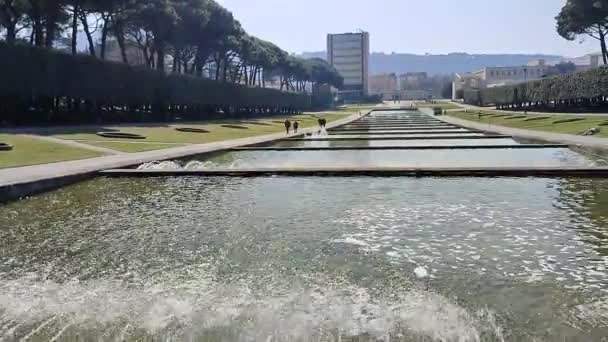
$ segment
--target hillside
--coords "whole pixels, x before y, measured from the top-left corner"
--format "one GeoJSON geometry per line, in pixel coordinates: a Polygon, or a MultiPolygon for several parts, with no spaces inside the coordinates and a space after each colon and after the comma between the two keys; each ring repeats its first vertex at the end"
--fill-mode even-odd
{"type": "MultiPolygon", "coordinates": [[[[477,70],[485,66],[508,66],[525,65],[530,61],[536,59],[556,60],[561,58],[561,56],[549,55],[507,54],[479,54],[453,53],[445,55],[420,55],[400,53],[387,54],[381,53],[372,53],[370,57],[370,74],[389,73],[394,72],[399,73],[423,71],[427,72],[431,75],[442,74],[460,73],[477,70]]],[[[316,57],[326,58],[326,52],[312,52],[310,53],[304,53],[300,56],[311,58],[316,57]]]]}

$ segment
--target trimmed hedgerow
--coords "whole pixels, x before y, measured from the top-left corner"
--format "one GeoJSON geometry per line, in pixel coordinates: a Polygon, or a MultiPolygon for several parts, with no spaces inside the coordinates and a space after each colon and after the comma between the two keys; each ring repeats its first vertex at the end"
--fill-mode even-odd
{"type": "Polygon", "coordinates": [[[308,109],[311,102],[309,95],[283,92],[275,89],[246,87],[242,85],[205,79],[186,75],[168,75],[141,67],[130,66],[126,64],[103,61],[89,56],[74,56],[55,51],[27,46],[11,46],[0,43],[0,123],[17,123],[93,122],[101,120],[119,121],[128,120],[166,120],[177,117],[203,118],[205,114],[218,112],[228,115],[239,113],[251,114],[262,113],[293,113],[308,109]]]}

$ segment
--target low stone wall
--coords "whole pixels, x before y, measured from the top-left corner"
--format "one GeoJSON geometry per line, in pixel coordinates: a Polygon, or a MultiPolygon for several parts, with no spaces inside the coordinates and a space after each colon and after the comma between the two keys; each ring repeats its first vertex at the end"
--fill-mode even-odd
{"type": "Polygon", "coordinates": [[[89,179],[95,176],[98,173],[86,173],[42,180],[17,184],[13,184],[1,187],[0,188],[0,203],[6,203],[11,201],[57,189],[65,186],[89,179]]]}

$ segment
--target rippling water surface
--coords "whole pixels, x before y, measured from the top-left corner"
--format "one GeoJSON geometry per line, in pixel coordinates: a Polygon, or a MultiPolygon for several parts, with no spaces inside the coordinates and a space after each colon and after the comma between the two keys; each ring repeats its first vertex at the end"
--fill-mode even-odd
{"type": "Polygon", "coordinates": [[[274,178],[167,178],[134,180],[98,179],[0,207],[0,337],[8,340],[29,339],[34,341],[67,340],[334,341],[599,341],[608,334],[608,180],[333,178],[274,178]]]}
{"type": "Polygon", "coordinates": [[[596,162],[567,148],[536,148],[534,149],[467,149],[449,150],[364,150],[284,151],[263,151],[229,152],[212,157],[202,156],[198,159],[202,162],[207,162],[204,167],[229,168],[310,168],[339,167],[345,168],[368,167],[465,167],[587,167],[596,166],[596,162]]]}

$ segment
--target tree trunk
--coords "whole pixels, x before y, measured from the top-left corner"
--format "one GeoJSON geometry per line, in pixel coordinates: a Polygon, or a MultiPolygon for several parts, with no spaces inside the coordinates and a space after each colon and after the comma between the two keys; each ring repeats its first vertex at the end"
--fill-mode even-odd
{"type": "Polygon", "coordinates": [[[247,85],[249,86],[254,85],[255,79],[254,74],[255,76],[255,71],[256,67],[252,66],[250,69],[249,76],[249,83],[247,85]]]}
{"type": "Polygon", "coordinates": [[[262,85],[263,75],[261,70],[262,69],[258,68],[258,87],[260,87],[261,89],[262,85]]]}
{"type": "Polygon", "coordinates": [[[42,47],[44,43],[43,38],[44,38],[44,34],[41,21],[39,17],[34,18],[34,45],[40,47],[42,47]]]}
{"type": "Polygon", "coordinates": [[[221,68],[221,60],[218,55],[218,57],[215,59],[216,67],[215,80],[219,80],[221,68]]]}
{"type": "Polygon", "coordinates": [[[102,30],[101,44],[100,51],[100,58],[105,61],[108,32],[108,24],[110,19],[109,15],[105,14],[107,15],[102,15],[104,22],[102,30]]]}
{"type": "Polygon", "coordinates": [[[601,46],[603,61],[604,65],[607,65],[608,63],[608,49],[606,43],[606,39],[605,34],[602,28],[600,27],[599,31],[599,35],[601,46]]]}
{"type": "Polygon", "coordinates": [[[158,46],[156,50],[157,50],[157,60],[156,69],[160,71],[164,72],[165,53],[164,48],[165,47],[159,46],[158,46]]]}
{"type": "Polygon", "coordinates": [[[16,22],[10,22],[6,27],[7,32],[6,35],[6,42],[8,45],[12,45],[15,43],[16,39],[16,22]]]}
{"type": "Polygon", "coordinates": [[[78,17],[79,7],[77,3],[75,3],[73,7],[72,28],[72,42],[71,40],[72,47],[71,45],[72,53],[73,55],[77,54],[77,47],[78,25],[78,17]]]}
{"type": "Polygon", "coordinates": [[[242,68],[242,64],[244,63],[240,63],[234,68],[234,72],[232,73],[231,82],[233,83],[237,83],[240,77],[240,75],[242,68]]]}
{"type": "Polygon", "coordinates": [[[57,21],[59,13],[58,14],[59,9],[53,7],[48,14],[47,12],[46,25],[45,47],[49,48],[53,48],[55,37],[57,21]]]}
{"type": "Polygon", "coordinates": [[[242,83],[244,79],[244,75],[246,78],[246,64],[247,63],[243,62],[238,73],[236,83],[241,84],[243,84],[242,83]]]}
{"type": "Polygon", "coordinates": [[[251,86],[255,86],[256,84],[257,78],[257,74],[258,68],[259,67],[255,66],[252,71],[253,77],[252,75],[252,79],[251,86]]]}
{"type": "Polygon", "coordinates": [[[172,67],[172,71],[173,73],[177,73],[180,68],[181,70],[181,66],[177,67],[180,63],[178,56],[179,56],[179,50],[177,49],[173,49],[173,54],[172,67]]]}
{"type": "Polygon", "coordinates": [[[227,81],[227,75],[229,62],[228,58],[224,58],[223,65],[223,70],[222,81],[225,82],[227,81]]]}
{"type": "Polygon", "coordinates": [[[118,24],[115,20],[113,27],[114,27],[114,34],[117,40],[119,47],[123,63],[128,64],[128,56],[127,56],[125,43],[124,32],[122,28],[122,24],[118,24]]]}
{"type": "Polygon", "coordinates": [[[146,67],[151,68],[152,66],[151,59],[153,58],[149,55],[148,48],[144,47],[143,49],[142,47],[142,51],[144,58],[146,67]]]}
{"type": "Polygon", "coordinates": [[[41,17],[41,10],[38,1],[30,0],[29,3],[31,7],[32,32],[31,40],[33,45],[41,47],[44,43],[44,35],[41,17]]]}
{"type": "Polygon", "coordinates": [[[154,48],[150,47],[151,48],[145,47],[146,52],[147,51],[144,55],[145,55],[147,54],[148,58],[147,60],[147,64],[150,69],[155,69],[155,61],[156,51],[154,48]]]}
{"type": "Polygon", "coordinates": [[[89,45],[89,51],[92,56],[96,56],[96,54],[94,42],[89,26],[86,13],[82,12],[81,10],[80,17],[84,31],[88,41],[89,45]]]}

